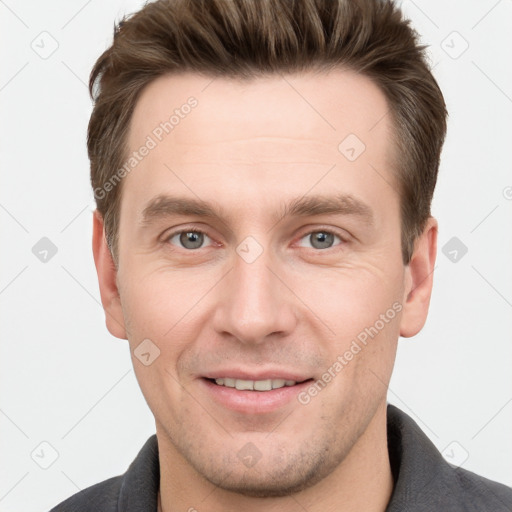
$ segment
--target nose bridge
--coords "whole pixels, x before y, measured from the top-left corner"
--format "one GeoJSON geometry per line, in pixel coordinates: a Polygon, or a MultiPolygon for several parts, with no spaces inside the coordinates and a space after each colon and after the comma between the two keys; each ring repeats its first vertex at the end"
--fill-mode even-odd
{"type": "Polygon", "coordinates": [[[240,341],[246,343],[257,343],[262,342],[271,334],[287,334],[292,330],[295,320],[291,298],[284,289],[283,285],[270,269],[274,261],[269,249],[265,248],[252,237],[248,237],[237,246],[234,256],[232,271],[227,275],[228,279],[217,307],[215,326],[218,332],[230,333],[240,341]]]}

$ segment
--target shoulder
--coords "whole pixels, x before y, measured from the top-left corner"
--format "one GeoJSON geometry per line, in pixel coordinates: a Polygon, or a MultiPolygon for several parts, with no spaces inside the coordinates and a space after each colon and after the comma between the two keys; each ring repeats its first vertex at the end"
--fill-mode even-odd
{"type": "Polygon", "coordinates": [[[488,510],[494,512],[510,512],[512,509],[512,488],[497,482],[488,479],[465,469],[456,467],[450,465],[451,477],[447,482],[447,490],[454,496],[458,496],[466,502],[467,510],[483,511],[488,510]]]}
{"type": "Polygon", "coordinates": [[[398,408],[388,404],[388,446],[391,465],[395,481],[395,486],[392,497],[386,512],[401,512],[405,510],[419,512],[430,512],[434,510],[450,510],[464,512],[512,512],[512,488],[483,477],[463,468],[448,463],[431,441],[419,427],[414,420],[398,408]]]}
{"type": "Polygon", "coordinates": [[[146,442],[125,473],[93,485],[73,495],[53,508],[50,512],[116,512],[120,510],[131,512],[152,511],[156,510],[159,485],[159,463],[158,444],[156,435],[152,435],[146,442]]]}
{"type": "Polygon", "coordinates": [[[117,511],[119,497],[123,476],[117,476],[95,484],[73,495],[53,508],[50,512],[95,512],[99,510],[103,512],[117,511]]]}

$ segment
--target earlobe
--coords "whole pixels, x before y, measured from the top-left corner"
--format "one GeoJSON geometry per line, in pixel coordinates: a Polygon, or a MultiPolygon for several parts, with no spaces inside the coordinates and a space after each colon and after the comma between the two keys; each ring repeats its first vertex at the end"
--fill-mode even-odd
{"type": "Polygon", "coordinates": [[[433,274],[437,251],[437,244],[438,224],[436,218],[430,217],[421,236],[416,241],[414,252],[410,262],[406,269],[402,314],[400,326],[400,337],[410,337],[416,335],[423,327],[427,318],[433,283],[433,274]]]}
{"type": "Polygon", "coordinates": [[[126,332],[120,298],[116,280],[117,276],[117,271],[110,250],[107,245],[105,236],[103,218],[99,212],[95,209],[93,220],[93,252],[95,264],[97,272],[102,304],[106,315],[106,324],[109,331],[113,336],[122,339],[127,339],[126,332]]]}

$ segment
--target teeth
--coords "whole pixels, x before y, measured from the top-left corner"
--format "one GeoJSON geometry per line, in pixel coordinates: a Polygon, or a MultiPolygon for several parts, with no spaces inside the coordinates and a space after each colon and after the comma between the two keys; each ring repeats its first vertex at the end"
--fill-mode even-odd
{"type": "Polygon", "coordinates": [[[254,390],[261,391],[268,391],[272,389],[272,380],[270,379],[266,379],[268,380],[254,381],[254,387],[253,385],[254,390]]]}
{"type": "Polygon", "coordinates": [[[235,388],[238,390],[254,390],[254,381],[238,379],[236,379],[235,382],[235,388]]]}
{"type": "Polygon", "coordinates": [[[280,388],[285,386],[285,380],[283,379],[274,379],[276,380],[272,380],[272,387],[273,389],[280,388]]]}
{"type": "Polygon", "coordinates": [[[239,390],[246,390],[267,391],[281,388],[285,386],[292,386],[296,384],[297,381],[281,379],[270,379],[254,381],[255,380],[248,380],[228,378],[217,378],[215,381],[217,385],[225,386],[239,390]]]}

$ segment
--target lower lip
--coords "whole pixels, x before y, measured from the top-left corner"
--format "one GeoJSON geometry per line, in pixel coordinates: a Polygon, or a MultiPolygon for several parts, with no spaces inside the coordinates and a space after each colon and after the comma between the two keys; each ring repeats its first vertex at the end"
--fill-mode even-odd
{"type": "Polygon", "coordinates": [[[311,385],[311,380],[306,381],[292,386],[286,386],[281,388],[268,391],[261,391],[239,390],[224,386],[218,385],[205,378],[201,378],[200,381],[214,401],[223,406],[234,411],[247,414],[258,414],[269,413],[277,410],[297,399],[297,395],[304,389],[311,385]]]}

